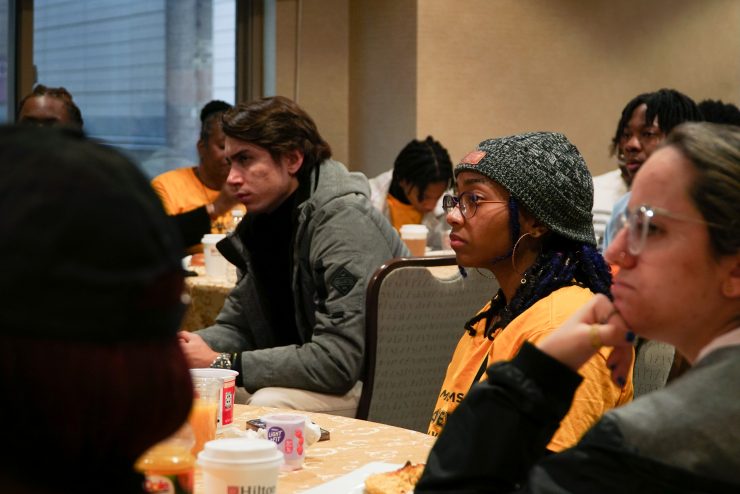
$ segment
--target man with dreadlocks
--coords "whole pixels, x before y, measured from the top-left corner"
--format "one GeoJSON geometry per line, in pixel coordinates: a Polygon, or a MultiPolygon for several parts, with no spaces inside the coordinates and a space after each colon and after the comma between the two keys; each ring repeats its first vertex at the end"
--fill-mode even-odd
{"type": "MultiPolygon", "coordinates": [[[[624,171],[628,187],[632,182],[634,177],[643,164],[676,125],[688,121],[700,121],[704,119],[696,104],[691,98],[676,90],[664,88],[654,92],[641,94],[634,98],[624,107],[612,141],[612,152],[617,152],[619,160],[624,171]]],[[[627,191],[615,204],[604,234],[603,248],[604,252],[618,232],[621,216],[625,211],[630,195],[627,191]]]]}
{"type": "MultiPolygon", "coordinates": [[[[525,341],[536,342],[558,327],[596,293],[609,294],[611,279],[608,267],[596,248],[591,212],[593,197],[592,179],[579,150],[560,133],[538,132],[482,141],[455,169],[458,197],[446,195],[443,201],[452,230],[450,240],[459,265],[491,271],[501,286],[491,301],[467,324],[449,365],[429,428],[429,434],[438,435],[450,414],[491,363],[513,358],[525,341]]],[[[631,374],[618,388],[612,383],[606,361],[608,354],[603,351],[597,353],[580,371],[584,378],[571,408],[548,447],[552,451],[559,451],[575,444],[586,430],[607,410],[631,400],[632,394],[631,374]]]]}

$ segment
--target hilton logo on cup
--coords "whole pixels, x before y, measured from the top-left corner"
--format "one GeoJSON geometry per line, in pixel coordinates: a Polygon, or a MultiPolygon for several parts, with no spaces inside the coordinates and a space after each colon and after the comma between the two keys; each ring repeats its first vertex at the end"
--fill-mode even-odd
{"type": "Polygon", "coordinates": [[[275,487],[269,486],[249,486],[245,487],[241,486],[227,486],[227,494],[273,494],[276,492],[275,487]]]}

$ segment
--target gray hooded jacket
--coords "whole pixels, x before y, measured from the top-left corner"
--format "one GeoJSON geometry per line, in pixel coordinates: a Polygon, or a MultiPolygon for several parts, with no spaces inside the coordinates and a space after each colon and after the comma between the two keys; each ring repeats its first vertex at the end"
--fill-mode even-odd
{"type": "Polygon", "coordinates": [[[332,394],[343,394],[349,391],[360,377],[364,358],[365,334],[365,295],[367,283],[374,272],[387,260],[409,254],[392,225],[371,205],[367,180],[361,173],[349,173],[344,165],[332,160],[326,160],[315,167],[310,176],[311,195],[298,206],[298,222],[293,249],[293,277],[294,307],[284,308],[294,312],[301,345],[275,347],[273,330],[269,325],[252,273],[250,256],[236,233],[219,243],[219,248],[226,258],[239,268],[239,279],[227,299],[214,325],[197,332],[214,350],[224,352],[242,352],[240,373],[246,390],[252,393],[261,388],[274,386],[294,388],[332,394]]]}

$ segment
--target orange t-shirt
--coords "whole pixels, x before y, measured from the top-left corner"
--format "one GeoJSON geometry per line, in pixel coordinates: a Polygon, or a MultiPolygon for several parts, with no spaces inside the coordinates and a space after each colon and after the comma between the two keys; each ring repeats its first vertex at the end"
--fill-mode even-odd
{"type": "Polygon", "coordinates": [[[389,194],[387,196],[387,203],[389,216],[391,224],[396,230],[400,231],[401,226],[405,224],[422,224],[423,214],[410,205],[403,203],[389,194]]]}
{"type": "MultiPolygon", "coordinates": [[[[151,185],[160,197],[167,214],[174,215],[187,212],[215,201],[220,191],[208,188],[197,178],[193,166],[169,171],[159,175],[152,180],[151,185]]],[[[232,219],[230,211],[225,214],[213,220],[211,233],[225,233],[232,219]]]]}
{"type": "MultiPolygon", "coordinates": [[[[496,334],[493,342],[485,336],[485,318],[474,326],[476,333],[473,337],[466,332],[458,343],[448,368],[428,431],[432,435],[438,435],[444,426],[449,414],[453,412],[472,386],[475,377],[487,357],[486,367],[498,361],[512,359],[526,340],[535,343],[557,328],[594,295],[590,290],[576,286],[570,286],[559,289],[537,302],[496,334]]],[[[577,391],[570,409],[548,446],[551,451],[560,451],[576,444],[587,430],[608,410],[631,401],[633,394],[631,370],[625,388],[620,388],[611,381],[610,372],[605,363],[610,350],[603,348],[578,371],[584,379],[577,391]]],[[[490,302],[482,310],[489,310],[490,302]]],[[[480,380],[487,378],[485,372],[480,380]]]]}

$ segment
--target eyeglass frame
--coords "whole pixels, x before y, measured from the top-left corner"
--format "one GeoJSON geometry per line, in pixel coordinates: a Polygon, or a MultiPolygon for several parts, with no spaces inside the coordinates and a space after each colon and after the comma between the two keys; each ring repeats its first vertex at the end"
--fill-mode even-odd
{"type": "Polygon", "coordinates": [[[465,205],[464,197],[470,197],[474,198],[478,196],[475,192],[467,191],[455,196],[450,194],[446,194],[443,196],[442,207],[446,214],[449,214],[456,206],[460,211],[461,215],[466,219],[472,218],[476,213],[479,204],[492,203],[498,203],[505,204],[509,201],[493,200],[485,200],[471,199],[469,204],[472,204],[472,212],[468,217],[467,213],[469,206],[465,205]]]}
{"type": "Polygon", "coordinates": [[[684,221],[709,226],[720,227],[722,226],[715,223],[708,222],[702,219],[690,217],[680,214],[674,213],[668,210],[651,206],[647,204],[641,204],[632,212],[626,209],[619,216],[618,233],[627,226],[627,250],[631,255],[636,256],[643,252],[647,241],[650,226],[652,218],[659,215],[680,221],[684,221]],[[643,218],[642,226],[640,226],[639,239],[635,233],[638,228],[637,220],[638,216],[643,218]],[[643,220],[647,217],[647,221],[643,220]]]}

